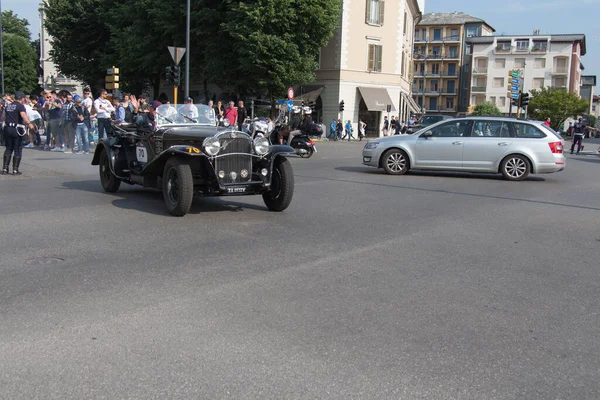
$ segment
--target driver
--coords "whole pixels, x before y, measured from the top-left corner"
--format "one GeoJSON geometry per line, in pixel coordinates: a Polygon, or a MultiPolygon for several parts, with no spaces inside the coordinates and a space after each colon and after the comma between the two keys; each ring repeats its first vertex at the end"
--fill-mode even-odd
{"type": "Polygon", "coordinates": [[[295,136],[301,134],[301,131],[297,130],[300,125],[300,116],[301,108],[297,106],[292,108],[292,116],[289,123],[289,129],[281,130],[279,133],[279,141],[280,145],[283,145],[283,141],[286,136],[287,138],[287,144],[291,143],[291,139],[295,136]]]}
{"type": "Polygon", "coordinates": [[[199,113],[198,109],[193,103],[193,99],[190,97],[186,97],[184,100],[184,104],[180,109],[179,111],[186,119],[194,121],[199,118],[199,113]]]}
{"type": "Polygon", "coordinates": [[[155,100],[150,103],[148,109],[148,113],[141,113],[137,115],[136,123],[140,132],[153,132],[156,128],[156,118],[157,114],[156,112],[157,108],[163,104],[160,102],[155,100]]]}

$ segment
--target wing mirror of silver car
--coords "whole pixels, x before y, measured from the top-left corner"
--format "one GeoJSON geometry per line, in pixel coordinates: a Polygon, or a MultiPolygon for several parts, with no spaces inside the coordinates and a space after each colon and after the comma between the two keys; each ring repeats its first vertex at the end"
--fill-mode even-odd
{"type": "Polygon", "coordinates": [[[425,138],[429,138],[433,136],[432,133],[432,131],[427,131],[421,135],[425,138]]]}

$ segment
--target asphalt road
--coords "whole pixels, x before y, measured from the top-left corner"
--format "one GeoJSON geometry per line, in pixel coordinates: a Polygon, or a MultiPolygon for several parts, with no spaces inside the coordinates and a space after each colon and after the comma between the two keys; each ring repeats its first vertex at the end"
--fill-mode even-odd
{"type": "Polygon", "coordinates": [[[260,196],[195,199],[191,213],[181,219],[166,215],[161,193],[123,185],[117,194],[103,193],[91,157],[25,150],[21,177],[0,177],[0,399],[448,399],[600,399],[600,155],[568,156],[567,170],[513,184],[494,176],[438,173],[414,173],[396,178],[360,165],[361,143],[318,143],[319,153],[309,160],[293,159],[297,190],[290,209],[282,213],[268,212],[260,196]]]}

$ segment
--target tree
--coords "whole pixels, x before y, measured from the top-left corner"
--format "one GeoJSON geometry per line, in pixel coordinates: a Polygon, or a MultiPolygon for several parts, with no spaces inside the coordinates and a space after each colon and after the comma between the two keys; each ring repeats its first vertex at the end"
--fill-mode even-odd
{"type": "Polygon", "coordinates": [[[480,116],[502,116],[503,114],[495,104],[486,101],[486,102],[481,103],[475,107],[471,115],[480,116]]]}
{"type": "Polygon", "coordinates": [[[538,90],[531,90],[532,96],[528,108],[528,113],[531,118],[538,120],[544,120],[549,117],[551,118],[551,127],[557,131],[569,117],[575,117],[584,113],[589,109],[589,103],[585,100],[579,98],[578,96],[563,89],[545,87],[538,90]]]}
{"type": "Polygon", "coordinates": [[[598,123],[598,119],[595,115],[589,114],[585,117],[587,117],[587,124],[592,127],[596,127],[598,123]]]}
{"type": "Polygon", "coordinates": [[[37,57],[28,40],[21,36],[16,34],[4,33],[3,38],[4,62],[4,71],[5,91],[8,93],[13,93],[18,90],[28,93],[32,93],[36,90],[38,81],[37,72],[37,57]]]}
{"type": "Polygon", "coordinates": [[[110,11],[116,4],[116,0],[45,0],[45,25],[48,32],[52,37],[51,42],[53,47],[50,54],[60,72],[95,87],[103,86],[107,68],[117,64],[114,55],[115,51],[112,45],[110,31],[104,22],[109,18],[110,11]]]}
{"type": "Polygon", "coordinates": [[[243,2],[231,0],[205,0],[205,6],[198,18],[202,21],[199,27],[200,36],[206,39],[205,54],[207,79],[228,86],[240,94],[267,92],[271,100],[273,109],[275,97],[284,95],[287,87],[294,84],[305,84],[313,81],[318,65],[317,61],[319,49],[327,44],[338,25],[341,11],[341,0],[255,0],[243,2]]]}
{"type": "Polygon", "coordinates": [[[30,23],[24,18],[18,18],[18,16],[14,14],[12,10],[2,11],[2,32],[14,34],[20,36],[24,38],[29,42],[31,38],[31,33],[28,27],[30,23]]]}

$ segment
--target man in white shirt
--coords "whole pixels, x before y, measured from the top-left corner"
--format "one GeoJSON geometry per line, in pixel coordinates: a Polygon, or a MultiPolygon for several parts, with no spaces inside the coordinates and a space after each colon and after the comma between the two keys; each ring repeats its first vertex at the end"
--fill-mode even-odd
{"type": "MultiPolygon", "coordinates": [[[[24,107],[25,107],[27,116],[31,123],[35,125],[37,120],[41,119],[41,116],[38,111],[34,110],[33,107],[32,102],[30,98],[25,98],[24,107]]],[[[29,140],[29,144],[24,147],[26,148],[34,148],[36,140],[36,129],[28,129],[29,140]]]]}
{"type": "Polygon", "coordinates": [[[111,117],[111,112],[115,111],[114,107],[107,98],[107,91],[101,88],[99,96],[93,103],[95,108],[97,112],[98,130],[98,139],[100,140],[107,137],[107,133],[110,131],[111,117]]]}

